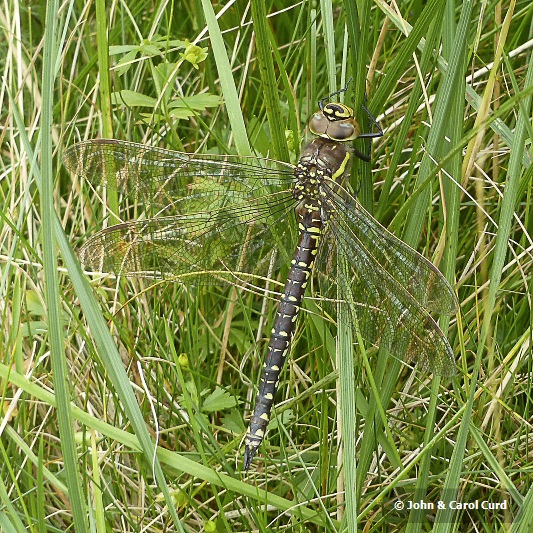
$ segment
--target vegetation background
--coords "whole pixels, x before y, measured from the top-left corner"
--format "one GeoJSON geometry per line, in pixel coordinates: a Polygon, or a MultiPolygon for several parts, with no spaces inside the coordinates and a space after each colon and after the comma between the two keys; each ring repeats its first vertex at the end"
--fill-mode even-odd
{"type": "Polygon", "coordinates": [[[2,68],[0,123],[0,266],[0,530],[5,531],[452,531],[531,531],[533,522],[533,473],[531,328],[532,242],[531,182],[532,2],[417,1],[251,2],[164,1],[25,3],[14,0],[0,6],[0,63],[2,68]],[[61,166],[64,148],[81,139],[113,137],[195,152],[254,154],[296,161],[307,119],[319,99],[342,86],[351,77],[355,78],[345,100],[359,111],[366,91],[368,106],[386,132],[372,144],[372,164],[355,167],[352,177],[361,201],[380,222],[435,263],[456,287],[461,314],[440,322],[455,351],[458,373],[448,381],[389,362],[385,354],[350,347],[355,371],[337,368],[336,325],[320,315],[303,313],[288,366],[283,373],[274,421],[250,473],[242,473],[240,447],[276,308],[275,300],[225,287],[192,287],[83,275],[73,252],[108,214],[95,192],[61,166]],[[355,402],[338,402],[338,375],[347,382],[355,402]],[[357,440],[341,439],[341,420],[349,420],[357,440]],[[480,505],[470,509],[438,508],[438,501],[480,505]],[[424,502],[428,509],[409,509],[410,502],[424,502]]]}

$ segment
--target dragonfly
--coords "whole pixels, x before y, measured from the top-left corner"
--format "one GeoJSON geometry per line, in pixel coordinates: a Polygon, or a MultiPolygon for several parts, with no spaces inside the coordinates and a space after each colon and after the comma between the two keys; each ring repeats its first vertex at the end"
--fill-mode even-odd
{"type": "Polygon", "coordinates": [[[453,288],[438,269],[427,259],[389,232],[360,205],[348,182],[350,163],[354,156],[369,162],[369,157],[353,147],[353,140],[383,135],[382,130],[369,113],[378,131],[362,132],[352,108],[332,99],[346,88],[318,101],[318,109],[307,122],[312,139],[303,148],[297,165],[265,158],[230,155],[192,154],[120,140],[97,139],[78,143],[66,150],[63,161],[67,169],[94,185],[116,190],[144,209],[143,218],[132,219],[103,229],[87,239],[78,256],[89,270],[160,279],[178,280],[189,284],[248,283],[267,278],[284,265],[290,265],[272,328],[255,405],[245,437],[244,470],[248,470],[266,434],[282,369],[288,356],[307,285],[313,279],[313,296],[319,301],[336,302],[335,284],[344,288],[348,324],[373,346],[386,345],[390,353],[407,362],[417,362],[422,369],[446,376],[456,372],[452,347],[433,317],[455,314],[459,308],[453,288]],[[336,268],[342,259],[345,268],[336,268]]]}

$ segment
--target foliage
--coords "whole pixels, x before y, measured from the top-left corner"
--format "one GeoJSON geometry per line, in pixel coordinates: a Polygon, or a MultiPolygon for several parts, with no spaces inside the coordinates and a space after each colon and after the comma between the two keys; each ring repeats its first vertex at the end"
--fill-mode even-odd
{"type": "MultiPolygon", "coordinates": [[[[92,3],[79,0],[60,5],[54,63],[43,58],[44,12],[13,2],[0,7],[2,78],[0,196],[4,208],[0,216],[0,373],[2,416],[0,424],[0,529],[8,531],[60,531],[73,527],[72,487],[77,484],[85,497],[77,518],[97,531],[413,531],[525,531],[532,522],[531,356],[531,259],[533,224],[531,205],[531,2],[506,3],[376,2],[267,3],[267,24],[252,24],[249,6],[241,1],[213,6],[205,2],[131,2],[108,5],[105,22],[96,18],[92,3]],[[334,317],[324,316],[311,298],[298,325],[288,368],[283,372],[275,418],[250,474],[242,474],[240,447],[276,308],[275,297],[231,287],[202,287],[91,276],[91,291],[65,251],[65,233],[74,249],[111,214],[97,193],[62,168],[61,151],[75,141],[102,136],[109,122],[114,137],[192,152],[276,155],[289,152],[296,159],[308,118],[320,98],[346,84],[355,75],[345,101],[357,108],[365,131],[369,129],[360,104],[364,102],[385,130],[385,136],[371,144],[356,142],[357,149],[372,153],[372,163],[354,167],[351,185],[379,221],[439,266],[456,287],[462,313],[441,325],[448,335],[457,359],[458,374],[448,382],[404,367],[381,352],[355,347],[355,406],[338,406],[334,317]],[[55,143],[55,205],[64,235],[56,224],[60,309],[52,325],[43,273],[44,243],[41,174],[43,136],[55,143]],[[353,472],[342,470],[338,418],[352,411],[358,437],[353,472]],[[43,68],[57,73],[51,131],[42,129],[43,68]],[[50,355],[51,343],[65,358],[70,395],[59,397],[50,355]],[[57,404],[69,400],[74,421],[69,439],[59,428],[57,404]],[[97,44],[108,38],[111,71],[98,60],[97,44]],[[73,446],[77,460],[74,477],[65,465],[65,446],[73,446]],[[438,502],[478,503],[478,509],[438,509],[438,502]],[[52,341],[53,326],[59,326],[63,342],[52,341]],[[427,509],[409,509],[409,501],[428,504],[427,509]],[[354,503],[357,523],[344,512],[354,503]],[[167,511],[170,501],[182,524],[167,511]],[[149,453],[155,443],[158,462],[149,453]],[[271,70],[258,62],[271,59],[271,70]],[[109,75],[110,90],[101,81],[109,75]],[[354,476],[356,487],[344,484],[354,476]]],[[[287,268],[270,285],[277,292],[287,268]]],[[[127,213],[140,214],[135,204],[127,213]]]]}

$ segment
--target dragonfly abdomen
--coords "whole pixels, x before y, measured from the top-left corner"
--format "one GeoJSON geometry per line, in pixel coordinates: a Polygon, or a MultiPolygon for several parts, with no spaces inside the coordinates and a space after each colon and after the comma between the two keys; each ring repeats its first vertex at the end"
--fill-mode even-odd
{"type": "Polygon", "coordinates": [[[263,368],[260,386],[253,414],[245,440],[244,470],[248,469],[263,439],[268,425],[273,404],[279,381],[279,376],[289,352],[290,346],[294,333],[298,315],[317,251],[320,237],[323,232],[323,224],[318,210],[307,209],[298,214],[300,237],[279,305],[277,315],[272,330],[266,358],[263,368]]]}

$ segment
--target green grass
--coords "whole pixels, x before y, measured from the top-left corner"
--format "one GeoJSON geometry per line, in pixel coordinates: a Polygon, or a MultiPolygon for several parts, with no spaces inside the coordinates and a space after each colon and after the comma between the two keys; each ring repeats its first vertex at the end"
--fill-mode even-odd
{"type": "MultiPolygon", "coordinates": [[[[9,13],[0,8],[1,113],[0,214],[0,531],[328,531],[529,531],[533,522],[531,404],[531,158],[533,73],[529,62],[533,6],[524,0],[514,4],[399,2],[399,13],[383,2],[357,4],[348,0],[344,3],[266,4],[267,21],[260,5],[233,4],[216,20],[221,8],[208,2],[128,3],[109,6],[72,2],[47,19],[57,22],[56,38],[44,31],[46,2],[32,8],[12,1],[9,13]],[[275,298],[227,287],[207,287],[85,276],[73,252],[110,214],[87,184],[68,174],[60,164],[63,149],[79,140],[108,136],[195,152],[257,154],[296,161],[306,122],[320,98],[345,85],[354,76],[346,101],[356,107],[365,130],[370,129],[359,105],[366,91],[367,105],[387,133],[372,144],[372,163],[353,168],[352,185],[360,188],[359,198],[380,222],[435,263],[455,286],[462,313],[439,323],[450,339],[457,361],[457,376],[446,380],[409,369],[368,345],[352,349],[350,339],[310,299],[298,324],[290,359],[282,375],[274,421],[249,474],[241,473],[243,438],[276,309],[275,298]],[[438,501],[506,503],[506,509],[437,510],[438,501]],[[393,507],[395,502],[423,501],[436,507],[421,512],[393,507]],[[355,457],[352,443],[341,447],[340,429],[355,433],[355,457]],[[353,394],[356,403],[337,401],[353,394]]],[[[272,281],[271,290],[279,290],[287,266],[272,281]]],[[[114,211],[120,198],[110,198],[107,205],[114,211]]]]}

